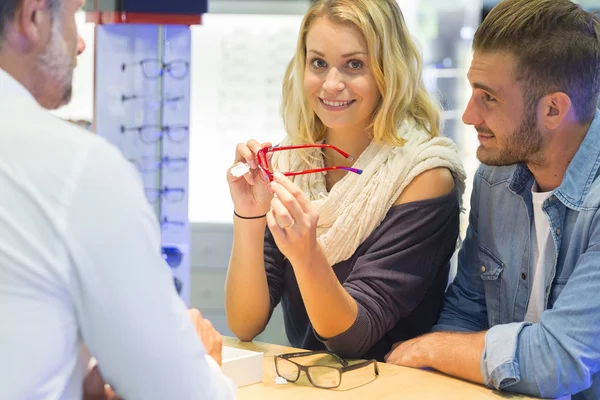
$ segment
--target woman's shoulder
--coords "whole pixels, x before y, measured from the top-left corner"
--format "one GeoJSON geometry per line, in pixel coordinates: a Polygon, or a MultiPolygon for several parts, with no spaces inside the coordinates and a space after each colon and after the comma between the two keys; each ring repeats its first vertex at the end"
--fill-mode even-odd
{"type": "Polygon", "coordinates": [[[415,177],[406,187],[393,205],[399,205],[413,202],[433,199],[442,197],[449,194],[454,190],[455,186],[454,178],[451,172],[448,168],[440,167],[427,170],[415,177]]]}

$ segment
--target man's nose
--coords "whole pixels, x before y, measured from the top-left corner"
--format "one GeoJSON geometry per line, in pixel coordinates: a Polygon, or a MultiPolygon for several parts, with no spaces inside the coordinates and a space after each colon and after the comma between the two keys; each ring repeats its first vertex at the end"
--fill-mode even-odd
{"type": "Polygon", "coordinates": [[[84,51],[86,47],[86,46],[85,42],[82,37],[78,35],[78,36],[77,55],[81,55],[84,51]]]}
{"type": "Polygon", "coordinates": [[[472,96],[467,105],[462,117],[463,124],[469,125],[478,126],[482,124],[483,122],[477,110],[474,97],[472,96]]]}

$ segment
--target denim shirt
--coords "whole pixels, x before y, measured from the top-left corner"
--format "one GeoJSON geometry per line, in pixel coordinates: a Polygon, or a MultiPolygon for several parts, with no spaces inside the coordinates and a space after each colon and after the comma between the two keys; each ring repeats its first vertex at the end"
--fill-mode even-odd
{"type": "Polygon", "coordinates": [[[543,204],[543,209],[548,218],[555,247],[554,264],[547,267],[546,308],[539,323],[524,322],[532,287],[533,273],[530,257],[533,211],[531,190],[535,180],[526,165],[503,167],[480,166],[474,180],[469,227],[459,255],[457,275],[447,291],[440,317],[433,331],[487,331],[481,365],[482,376],[489,387],[543,397],[558,397],[572,394],[572,399],[600,399],[600,265],[600,180],[598,176],[600,163],[600,111],[597,111],[586,137],[569,166],[561,184],[543,204]]]}

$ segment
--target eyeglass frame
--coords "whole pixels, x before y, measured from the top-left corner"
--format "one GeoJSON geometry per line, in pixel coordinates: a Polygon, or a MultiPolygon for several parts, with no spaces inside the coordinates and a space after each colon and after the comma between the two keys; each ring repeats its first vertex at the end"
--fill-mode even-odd
{"type": "Polygon", "coordinates": [[[183,79],[188,76],[189,72],[189,61],[181,59],[176,59],[168,62],[164,62],[157,58],[147,58],[136,62],[128,63],[123,62],[121,65],[121,70],[124,71],[126,70],[127,66],[140,65],[142,70],[143,75],[148,79],[157,79],[161,76],[163,76],[166,70],[172,78],[179,80],[183,79]],[[159,67],[160,66],[158,74],[147,74],[143,64],[156,63],[159,67]],[[178,63],[182,63],[185,67],[185,71],[183,75],[172,75],[171,70],[172,66],[178,63]]]}
{"type": "MultiPolygon", "coordinates": [[[[304,149],[313,148],[328,148],[337,152],[350,161],[355,161],[354,157],[333,145],[325,144],[307,144],[303,145],[277,146],[265,147],[259,150],[256,155],[258,160],[258,167],[268,180],[267,184],[274,181],[273,173],[269,170],[270,168],[269,161],[267,157],[267,153],[286,150],[304,149]]],[[[363,170],[351,167],[340,166],[322,167],[321,168],[297,171],[283,172],[281,173],[285,176],[293,176],[336,170],[344,170],[361,175],[363,170]]]]}
{"type": "Polygon", "coordinates": [[[178,102],[183,101],[185,97],[181,95],[169,97],[155,97],[143,95],[134,94],[130,95],[122,94],[121,97],[121,102],[124,103],[129,101],[140,100],[146,100],[150,99],[156,102],[161,104],[168,103],[174,103],[178,102]]]}
{"type": "Polygon", "coordinates": [[[163,125],[157,124],[144,124],[146,125],[134,126],[128,127],[124,125],[121,125],[120,130],[123,135],[126,132],[137,132],[142,142],[148,144],[154,143],[162,139],[166,132],[167,137],[174,143],[181,143],[185,141],[189,136],[189,126],[184,124],[163,125]],[[142,131],[151,128],[157,128],[157,132],[161,132],[155,139],[151,140],[145,140],[142,131]],[[186,132],[186,134],[183,138],[178,140],[174,139],[170,133],[176,130],[181,130],[186,132]]]}
{"type": "Polygon", "coordinates": [[[184,170],[188,166],[188,161],[187,157],[170,157],[168,156],[160,157],[145,156],[138,159],[128,159],[136,168],[140,173],[152,173],[161,170],[176,172],[184,170]],[[153,168],[143,168],[143,164],[149,160],[153,163],[153,168]],[[174,164],[181,165],[181,167],[169,167],[174,164]]]}
{"type": "Polygon", "coordinates": [[[186,193],[186,187],[170,187],[165,185],[164,187],[160,188],[155,188],[145,187],[144,190],[149,203],[154,204],[158,202],[158,200],[164,198],[166,203],[177,203],[181,202],[185,199],[186,193]],[[175,200],[167,198],[168,193],[181,193],[181,198],[177,197],[175,200]],[[156,193],[156,197],[153,201],[148,197],[148,193],[156,193]]]}
{"type": "Polygon", "coordinates": [[[184,227],[186,223],[185,221],[177,220],[170,220],[165,216],[160,222],[161,226],[161,230],[166,230],[169,225],[173,226],[184,227]]]}
{"type": "Polygon", "coordinates": [[[333,389],[337,388],[341,385],[343,373],[369,366],[370,364],[374,364],[374,368],[375,376],[379,376],[379,371],[376,359],[367,360],[351,365],[345,360],[336,354],[328,350],[318,350],[316,351],[300,352],[275,355],[274,360],[275,371],[278,376],[284,378],[288,382],[293,383],[297,382],[302,372],[304,372],[311,384],[315,387],[323,389],[333,389]],[[330,368],[338,370],[340,377],[338,385],[327,387],[316,385],[312,380],[308,371],[311,367],[330,368]],[[291,358],[311,356],[319,354],[326,354],[331,356],[342,365],[341,367],[326,365],[303,365],[289,359],[291,358]],[[293,364],[299,369],[295,380],[290,380],[282,376],[279,372],[277,366],[277,359],[280,358],[293,364]]]}

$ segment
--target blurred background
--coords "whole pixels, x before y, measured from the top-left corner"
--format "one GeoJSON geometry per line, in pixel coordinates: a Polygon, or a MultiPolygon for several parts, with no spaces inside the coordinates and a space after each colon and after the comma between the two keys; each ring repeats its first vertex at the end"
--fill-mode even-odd
{"type": "MultiPolygon", "coordinates": [[[[189,305],[200,309],[222,334],[231,335],[226,322],[223,290],[232,237],[232,206],[225,178],[226,171],[232,163],[236,144],[252,138],[278,143],[285,134],[279,113],[281,97],[281,83],[286,66],[294,52],[299,26],[311,0],[209,0],[209,13],[203,16],[202,25],[191,27],[189,177],[189,220],[191,224],[190,254],[191,258],[189,305]]],[[[473,34],[484,17],[497,2],[492,0],[398,0],[412,34],[420,45],[425,63],[424,77],[427,88],[443,107],[444,133],[456,142],[468,174],[468,183],[464,201],[467,206],[473,174],[478,165],[475,155],[477,140],[475,131],[461,123],[461,116],[471,93],[466,76],[470,62],[473,34]]],[[[87,43],[87,50],[81,55],[75,72],[73,100],[69,105],[54,112],[60,117],[74,121],[85,127],[92,121],[94,110],[94,44],[95,24],[86,22],[84,13],[80,12],[77,20],[81,35],[87,43]]],[[[278,308],[264,333],[257,340],[286,345],[282,315],[278,308]]],[[[579,0],[581,4],[590,10],[600,9],[600,0],[579,0]]],[[[468,213],[468,209],[462,216],[462,231],[464,236],[468,213]]]]}

